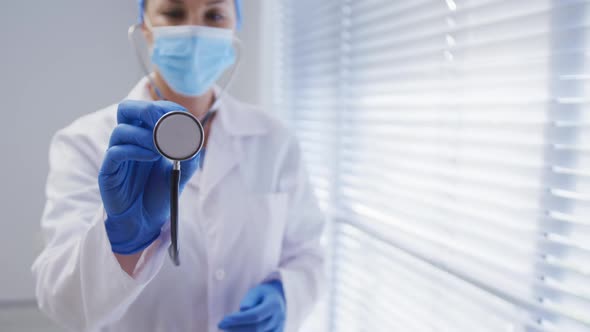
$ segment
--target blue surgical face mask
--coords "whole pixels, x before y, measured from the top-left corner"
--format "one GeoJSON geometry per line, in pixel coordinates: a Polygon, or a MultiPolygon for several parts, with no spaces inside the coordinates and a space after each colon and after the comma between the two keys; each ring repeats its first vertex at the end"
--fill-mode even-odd
{"type": "Polygon", "coordinates": [[[228,68],[236,62],[236,53],[233,45],[234,37],[233,30],[200,26],[166,26],[151,28],[153,33],[154,41],[151,51],[151,61],[158,69],[161,75],[171,89],[180,94],[188,96],[199,96],[208,91],[224,72],[228,68]]]}

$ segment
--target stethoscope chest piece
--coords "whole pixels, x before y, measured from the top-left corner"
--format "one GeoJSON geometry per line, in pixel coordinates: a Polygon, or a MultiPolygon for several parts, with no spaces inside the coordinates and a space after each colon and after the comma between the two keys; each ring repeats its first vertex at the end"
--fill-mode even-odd
{"type": "Polygon", "coordinates": [[[178,239],[178,208],[180,176],[181,172],[180,167],[180,162],[191,159],[197,155],[203,147],[205,134],[203,127],[200,121],[188,112],[180,111],[173,111],[166,114],[159,119],[154,128],[153,137],[154,143],[157,149],[160,154],[173,162],[170,185],[170,220],[171,242],[169,249],[169,254],[172,261],[176,266],[180,265],[178,239]]]}
{"type": "Polygon", "coordinates": [[[166,114],[159,119],[154,128],[154,142],[157,149],[161,155],[173,161],[181,161],[188,160],[196,156],[203,146],[204,140],[204,130],[199,120],[190,113],[181,111],[173,111],[166,114]]]}

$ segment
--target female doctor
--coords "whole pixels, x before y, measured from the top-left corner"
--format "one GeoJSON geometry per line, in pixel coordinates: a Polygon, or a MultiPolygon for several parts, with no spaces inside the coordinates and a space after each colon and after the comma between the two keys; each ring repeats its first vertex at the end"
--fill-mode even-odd
{"type": "Polygon", "coordinates": [[[323,279],[323,254],[319,241],[323,228],[323,219],[308,183],[296,140],[281,125],[267,114],[228,96],[213,84],[236,60],[233,31],[240,25],[240,0],[149,0],[140,2],[142,32],[150,47],[153,73],[140,81],[123,102],[80,118],[54,135],[50,149],[50,168],[46,189],[47,201],[41,222],[47,245],[33,265],[38,303],[42,310],[62,326],[78,331],[296,331],[321,292],[323,279]],[[177,267],[168,259],[167,251],[170,241],[169,221],[169,175],[172,164],[157,153],[152,140],[152,132],[156,121],[167,112],[181,109],[201,119],[209,115],[205,126],[206,148],[196,158],[182,163],[179,236],[181,265],[177,267]]]}

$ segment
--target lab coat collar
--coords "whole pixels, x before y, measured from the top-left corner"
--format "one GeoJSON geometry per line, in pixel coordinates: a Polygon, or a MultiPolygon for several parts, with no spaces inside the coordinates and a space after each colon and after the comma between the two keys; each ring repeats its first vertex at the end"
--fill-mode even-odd
{"type": "MultiPolygon", "coordinates": [[[[239,102],[227,93],[224,93],[221,100],[217,103],[217,115],[223,131],[230,136],[253,136],[266,134],[267,130],[262,122],[256,117],[251,115],[252,111],[248,111],[249,107],[245,104],[239,102]]],[[[147,77],[143,77],[131,91],[127,97],[127,99],[153,101],[148,87],[149,81],[147,77]]],[[[216,98],[220,95],[221,90],[218,86],[214,86],[214,91],[216,98]]]]}
{"type": "MultiPolygon", "coordinates": [[[[207,147],[206,156],[202,171],[202,182],[193,177],[186,185],[200,190],[204,201],[218,184],[222,182],[223,178],[239,165],[240,157],[239,138],[255,135],[262,135],[268,131],[259,117],[255,116],[248,106],[237,101],[228,94],[224,94],[217,106],[217,119],[213,121],[207,147]]],[[[128,95],[129,99],[152,101],[151,95],[148,88],[149,80],[145,76],[128,95]]],[[[216,97],[220,94],[220,89],[215,86],[216,97]]]]}

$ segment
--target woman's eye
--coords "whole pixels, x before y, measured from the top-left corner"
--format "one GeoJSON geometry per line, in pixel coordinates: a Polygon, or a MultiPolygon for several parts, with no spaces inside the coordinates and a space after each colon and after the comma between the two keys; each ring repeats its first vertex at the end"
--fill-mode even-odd
{"type": "Polygon", "coordinates": [[[176,20],[180,20],[184,18],[185,16],[185,12],[182,10],[172,10],[162,13],[167,17],[176,20]]]}
{"type": "Polygon", "coordinates": [[[223,20],[226,17],[220,13],[216,12],[209,12],[206,14],[206,18],[211,21],[215,22],[219,22],[223,20]]]}

